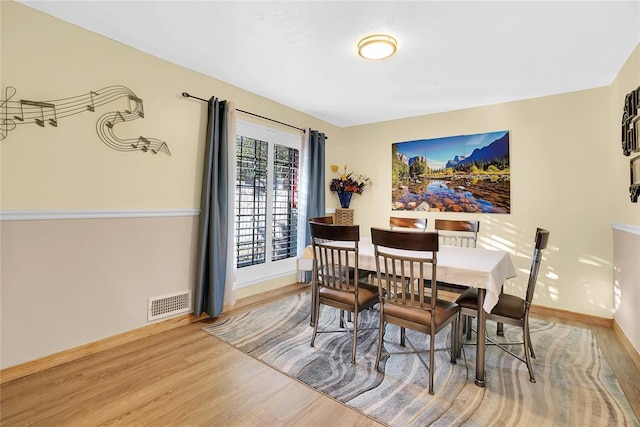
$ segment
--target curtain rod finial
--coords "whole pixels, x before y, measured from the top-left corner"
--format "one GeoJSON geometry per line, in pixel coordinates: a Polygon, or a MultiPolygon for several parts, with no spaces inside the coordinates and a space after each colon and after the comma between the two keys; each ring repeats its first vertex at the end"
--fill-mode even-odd
{"type": "Polygon", "coordinates": [[[189,97],[190,95],[186,92],[182,92],[182,96],[185,97],[189,97]]]}

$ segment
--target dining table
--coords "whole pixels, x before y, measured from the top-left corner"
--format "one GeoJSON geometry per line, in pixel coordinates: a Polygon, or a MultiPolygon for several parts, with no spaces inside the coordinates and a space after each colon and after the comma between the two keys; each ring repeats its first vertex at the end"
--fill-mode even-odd
{"type": "MultiPolygon", "coordinates": [[[[504,283],[507,279],[516,277],[516,271],[508,252],[501,250],[482,248],[473,248],[441,245],[437,253],[437,281],[452,284],[478,288],[478,307],[483,307],[478,312],[476,369],[475,384],[480,387],[485,387],[485,349],[486,313],[490,313],[497,303],[504,283]]],[[[373,245],[368,237],[363,236],[358,243],[358,266],[360,270],[376,271],[376,264],[373,245]]],[[[309,244],[297,261],[298,272],[313,271],[313,247],[309,244]]]]}

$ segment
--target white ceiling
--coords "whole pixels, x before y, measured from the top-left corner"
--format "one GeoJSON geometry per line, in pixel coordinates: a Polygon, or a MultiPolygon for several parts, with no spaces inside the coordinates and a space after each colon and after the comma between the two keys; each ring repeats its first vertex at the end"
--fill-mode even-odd
{"type": "MultiPolygon", "coordinates": [[[[640,40],[640,1],[532,1],[409,1],[257,1],[19,1],[24,4],[171,62],[213,77],[343,127],[467,108],[610,85],[640,40]],[[357,57],[356,45],[359,38],[374,33],[387,33],[398,39],[398,53],[388,60],[370,62],[357,57]]],[[[192,93],[205,99],[216,94],[192,93]]]]}

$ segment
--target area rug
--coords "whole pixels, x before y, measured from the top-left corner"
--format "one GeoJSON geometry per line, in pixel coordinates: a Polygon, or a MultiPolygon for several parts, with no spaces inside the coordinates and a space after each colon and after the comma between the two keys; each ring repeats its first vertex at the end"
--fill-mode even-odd
{"type": "MultiPolygon", "coordinates": [[[[475,386],[475,346],[465,345],[463,355],[454,366],[448,362],[448,352],[437,352],[435,366],[435,395],[428,395],[428,372],[414,355],[395,355],[382,359],[379,373],[374,368],[378,337],[379,312],[375,309],[362,312],[360,321],[356,364],[350,364],[351,342],[347,334],[319,334],[314,347],[310,347],[312,329],[309,325],[310,302],[309,293],[305,292],[205,327],[205,331],[245,353],[376,420],[390,426],[496,426],[640,426],[614,375],[601,352],[592,331],[534,319],[530,320],[532,340],[537,357],[533,362],[537,383],[530,383],[526,365],[497,348],[488,346],[486,356],[486,388],[475,386]]],[[[324,305],[321,309],[319,329],[336,328],[338,321],[338,311],[324,305]]],[[[384,344],[386,351],[398,350],[399,330],[388,324],[384,344]]],[[[428,345],[425,336],[408,331],[410,340],[416,347],[428,345]]],[[[521,329],[505,325],[505,340],[518,340],[521,329]]],[[[444,346],[449,338],[447,331],[438,334],[438,346],[444,346]]],[[[488,335],[495,335],[495,323],[487,322],[488,335]]]]}

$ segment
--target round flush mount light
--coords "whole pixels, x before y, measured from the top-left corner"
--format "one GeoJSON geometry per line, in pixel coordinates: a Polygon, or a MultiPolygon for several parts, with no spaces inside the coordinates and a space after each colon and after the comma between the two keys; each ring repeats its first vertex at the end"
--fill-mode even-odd
{"type": "Polygon", "coordinates": [[[392,36],[379,34],[365,37],[358,42],[358,53],[362,58],[372,60],[378,60],[385,59],[391,56],[396,52],[397,46],[397,41],[392,36]]]}

